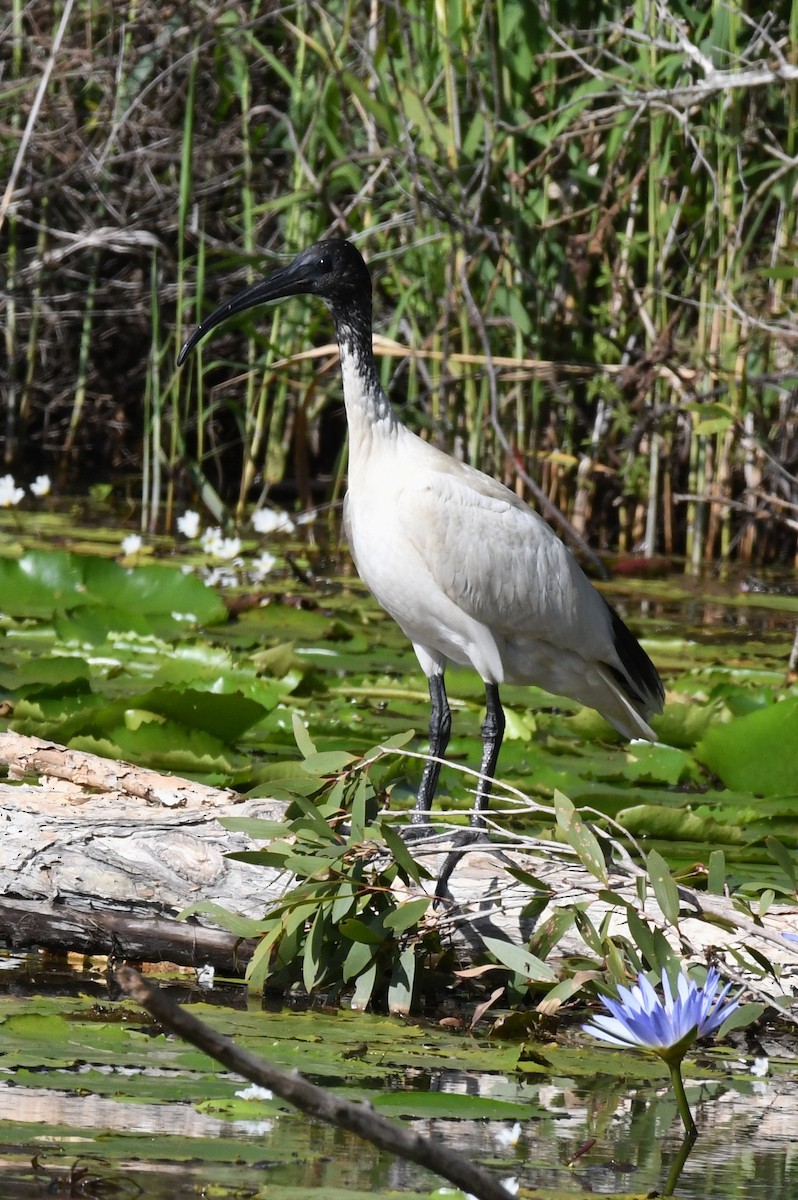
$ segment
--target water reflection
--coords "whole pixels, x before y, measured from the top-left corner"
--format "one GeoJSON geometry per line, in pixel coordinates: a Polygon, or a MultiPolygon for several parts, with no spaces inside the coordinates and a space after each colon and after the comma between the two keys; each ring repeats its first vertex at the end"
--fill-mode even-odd
{"type": "MultiPolygon", "coordinates": [[[[559,1189],[563,1194],[665,1191],[668,1177],[684,1155],[674,1194],[687,1200],[781,1200],[798,1195],[798,1080],[781,1077],[774,1081],[692,1079],[687,1066],[685,1084],[701,1133],[692,1148],[686,1146],[667,1077],[660,1086],[630,1087],[621,1080],[518,1082],[506,1077],[445,1072],[438,1081],[439,1090],[528,1102],[537,1113],[522,1124],[518,1146],[502,1152],[495,1135],[507,1123],[434,1121],[416,1123],[420,1131],[485,1158],[505,1162],[509,1171],[520,1178],[522,1186],[559,1189]],[[568,1164],[587,1138],[596,1138],[593,1147],[569,1169],[568,1164]]],[[[389,1176],[392,1186],[418,1185],[420,1175],[412,1168],[396,1163],[389,1176]]]]}
{"type": "MultiPolygon", "coordinates": [[[[629,1088],[621,1082],[555,1079],[517,1080],[509,1077],[446,1070],[429,1082],[434,1090],[513,1101],[530,1107],[516,1145],[501,1144],[508,1121],[429,1119],[413,1121],[419,1132],[462,1150],[518,1177],[525,1188],[558,1188],[563,1194],[665,1191],[667,1179],[683,1147],[678,1117],[668,1084],[629,1088]],[[589,1151],[568,1167],[587,1138],[596,1139],[589,1151]]],[[[201,1113],[188,1103],[129,1105],[116,1099],[0,1084],[0,1120],[40,1124],[50,1132],[35,1140],[39,1147],[58,1146],[81,1154],[77,1131],[87,1131],[87,1147],[98,1130],[197,1139],[195,1161],[203,1162],[202,1141],[221,1138],[260,1145],[264,1156],[276,1154],[269,1171],[270,1183],[287,1187],[307,1184],[309,1163],[317,1187],[347,1186],[357,1190],[432,1188],[434,1180],[416,1167],[393,1160],[345,1134],[286,1113],[272,1120],[229,1121],[201,1113]]],[[[781,1200],[798,1194],[798,1080],[781,1077],[776,1081],[695,1080],[688,1073],[687,1087],[701,1133],[684,1166],[674,1194],[687,1200],[781,1200]]],[[[25,1195],[3,1186],[3,1196],[25,1195]]]]}

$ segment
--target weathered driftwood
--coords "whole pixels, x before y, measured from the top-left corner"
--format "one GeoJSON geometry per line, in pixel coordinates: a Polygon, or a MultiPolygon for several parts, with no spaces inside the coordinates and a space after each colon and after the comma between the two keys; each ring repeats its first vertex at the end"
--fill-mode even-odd
{"type": "Polygon", "coordinates": [[[206,921],[176,921],[177,913],[195,903],[217,903],[229,910],[258,918],[285,889],[288,877],[224,857],[231,852],[255,848],[252,839],[223,829],[218,820],[226,816],[252,816],[280,820],[286,805],[268,800],[243,801],[235,794],[11,733],[0,734],[0,761],[8,764],[10,778],[39,777],[37,783],[0,784],[0,941],[15,949],[35,947],[149,961],[166,961],[198,966],[208,963],[225,972],[242,973],[253,947],[206,921]]]}
{"type": "MultiPolygon", "coordinates": [[[[10,776],[27,782],[0,784],[0,941],[15,948],[38,946],[140,960],[214,965],[220,970],[242,972],[252,947],[217,928],[205,917],[188,925],[174,918],[190,905],[211,903],[256,918],[292,884],[286,874],[230,860],[226,855],[262,844],[220,826],[220,817],[256,816],[280,820],[286,806],[270,800],[242,800],[234,794],[10,733],[0,734],[0,762],[8,763],[10,776]]],[[[520,839],[506,842],[503,855],[477,848],[465,855],[451,879],[452,902],[432,916],[462,949],[465,961],[480,955],[485,935],[524,945],[533,930],[557,909],[579,904],[597,927],[606,918],[614,936],[630,936],[624,909],[606,898],[607,886],[591,875],[567,849],[520,839]],[[534,893],[507,873],[508,860],[531,872],[552,894],[546,910],[533,921],[523,913],[534,893]]],[[[649,888],[642,907],[637,897],[635,864],[609,867],[609,887],[663,933],[681,954],[701,960],[721,955],[733,969],[735,952],[755,951],[787,970],[798,961],[798,946],[783,939],[783,932],[798,933],[798,914],[794,908],[772,908],[761,925],[737,910],[729,899],[683,889],[678,931],[667,923],[649,888]]],[[[435,875],[449,846],[444,834],[442,841],[413,847],[435,875]]],[[[586,947],[575,927],[559,941],[551,962],[568,955],[584,955],[586,947]]]]}

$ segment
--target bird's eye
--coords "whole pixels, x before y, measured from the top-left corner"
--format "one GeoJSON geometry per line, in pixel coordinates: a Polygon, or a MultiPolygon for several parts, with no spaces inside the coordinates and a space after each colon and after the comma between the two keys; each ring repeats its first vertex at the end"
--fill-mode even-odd
{"type": "Polygon", "coordinates": [[[320,272],[327,273],[330,269],[330,261],[326,256],[322,255],[317,259],[317,268],[320,272]]]}

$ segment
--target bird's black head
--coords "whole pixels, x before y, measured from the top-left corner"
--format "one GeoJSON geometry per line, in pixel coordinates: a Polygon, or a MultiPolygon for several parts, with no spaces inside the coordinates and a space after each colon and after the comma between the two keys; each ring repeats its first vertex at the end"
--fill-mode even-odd
{"type": "Polygon", "coordinates": [[[301,252],[284,271],[270,277],[275,282],[278,275],[291,276],[296,280],[296,290],[290,294],[310,293],[320,296],[332,306],[343,305],[371,296],[371,277],[361,254],[352,243],[341,239],[319,241],[301,252]]]}
{"type": "Polygon", "coordinates": [[[191,350],[209,331],[228,317],[267,302],[304,294],[319,296],[329,305],[336,322],[370,323],[371,305],[371,278],[361,254],[350,242],[343,240],[326,240],[315,243],[301,252],[290,265],[276,271],[217,309],[197,328],[181,349],[177,365],[182,365],[191,350]]]}

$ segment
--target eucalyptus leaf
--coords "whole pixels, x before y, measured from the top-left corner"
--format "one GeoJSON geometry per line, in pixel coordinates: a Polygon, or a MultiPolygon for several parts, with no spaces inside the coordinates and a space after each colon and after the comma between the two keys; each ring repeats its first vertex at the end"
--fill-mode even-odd
{"type": "Polygon", "coordinates": [[[724,1037],[733,1030],[746,1028],[759,1021],[765,1011],[765,1006],[760,1003],[747,1002],[740,1005],[723,1023],[717,1037],[724,1037]]]}
{"type": "Polygon", "coordinates": [[[179,919],[183,920],[190,916],[205,916],[216,924],[241,938],[255,938],[263,934],[266,923],[263,919],[250,918],[230,911],[218,904],[207,902],[201,902],[186,907],[177,914],[179,919]]]}
{"type": "Polygon", "coordinates": [[[355,884],[349,880],[344,880],[340,884],[332,904],[330,918],[333,926],[338,926],[348,916],[352,913],[355,901],[355,884]]]}
{"type": "Polygon", "coordinates": [[[323,973],[323,949],[325,938],[325,930],[329,923],[329,912],[326,905],[318,908],[311,923],[310,931],[305,940],[303,959],[303,980],[306,991],[312,993],[323,973]]]}
{"type": "Polygon", "coordinates": [[[399,834],[386,823],[382,824],[382,835],[395,862],[405,873],[408,878],[414,882],[418,883],[423,879],[431,878],[430,873],[419,863],[413,857],[408,847],[399,834]]]}
{"type": "Polygon", "coordinates": [[[373,961],[357,971],[351,969],[346,978],[351,978],[356,975],[355,987],[351,1002],[351,1008],[357,1012],[364,1012],[370,1003],[376,982],[377,974],[377,961],[373,961]]]}
{"type": "Polygon", "coordinates": [[[667,921],[674,926],[678,925],[680,905],[677,887],[670,870],[662,856],[657,850],[651,850],[647,858],[647,869],[654,893],[660,908],[667,921]]]}
{"type": "Polygon", "coordinates": [[[367,792],[366,779],[364,775],[360,775],[355,782],[354,793],[351,802],[351,811],[350,824],[352,841],[363,841],[367,818],[367,792]]]}
{"type": "Polygon", "coordinates": [[[302,719],[298,713],[292,713],[292,727],[299,752],[305,760],[314,756],[317,754],[317,749],[302,719]]]}
{"type": "MultiPolygon", "coordinates": [[[[363,941],[353,941],[346,955],[342,968],[342,978],[346,983],[353,979],[357,979],[374,964],[376,969],[375,955],[376,951],[375,946],[363,941]]],[[[371,997],[371,988],[367,996],[371,997]]]]}
{"type": "Polygon", "coordinates": [[[318,776],[325,776],[337,774],[355,761],[355,756],[344,751],[328,751],[312,754],[305,758],[301,765],[303,770],[310,774],[318,776]]]}
{"type": "Polygon", "coordinates": [[[403,933],[406,929],[416,926],[426,913],[432,901],[432,897],[424,897],[407,901],[398,905],[395,910],[387,915],[384,920],[384,927],[396,933],[403,933]]]}
{"type": "Polygon", "coordinates": [[[653,967],[657,960],[653,936],[649,927],[630,905],[625,913],[630,933],[649,966],[653,967]]]}
{"type": "Polygon", "coordinates": [[[270,842],[284,834],[286,829],[285,822],[256,817],[229,817],[219,819],[219,824],[224,828],[234,832],[240,832],[255,840],[270,842]]]}
{"type": "Polygon", "coordinates": [[[726,880],[726,865],[725,856],[722,850],[716,849],[711,851],[709,858],[707,889],[711,894],[724,895],[726,880]]]}
{"type": "Polygon", "coordinates": [[[768,837],[765,842],[768,852],[781,867],[790,882],[793,890],[798,890],[798,860],[776,837],[768,837]]]}
{"type": "Polygon", "coordinates": [[[340,922],[339,929],[341,934],[352,941],[369,946],[379,946],[383,940],[383,934],[371,925],[358,918],[353,917],[340,922]]]}
{"type": "Polygon", "coordinates": [[[597,839],[584,823],[572,802],[560,792],[555,792],[554,803],[558,829],[570,846],[574,849],[585,868],[606,886],[608,882],[606,862],[597,839]]]}
{"type": "Polygon", "coordinates": [[[388,990],[388,1004],[389,1010],[393,1015],[408,1016],[412,1007],[416,966],[416,954],[414,945],[409,945],[403,950],[395,964],[388,990]]]}
{"type": "Polygon", "coordinates": [[[573,909],[563,907],[555,910],[542,925],[537,927],[529,942],[529,950],[539,958],[544,961],[575,923],[575,914],[573,909]]]}
{"type": "Polygon", "coordinates": [[[483,936],[483,942],[486,949],[490,951],[501,964],[523,979],[533,982],[545,982],[554,983],[558,979],[555,973],[547,964],[525,949],[503,939],[483,936]]]}

